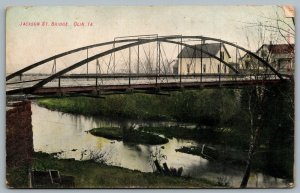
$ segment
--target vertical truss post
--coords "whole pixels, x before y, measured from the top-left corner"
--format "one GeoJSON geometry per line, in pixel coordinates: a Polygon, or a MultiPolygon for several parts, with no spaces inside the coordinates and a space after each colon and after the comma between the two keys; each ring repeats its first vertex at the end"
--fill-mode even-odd
{"type": "Polygon", "coordinates": [[[154,73],[153,72],[153,71],[152,67],[154,66],[152,66],[154,62],[154,58],[151,64],[151,60],[150,56],[151,58],[150,51],[150,47],[151,49],[150,44],[147,45],[149,45],[148,54],[148,59],[150,74],[154,73]]]}
{"type": "Polygon", "coordinates": [[[98,70],[99,62],[97,58],[96,65],[96,89],[97,91],[98,83],[98,70]]]}
{"type": "Polygon", "coordinates": [[[179,66],[180,68],[179,64],[180,56],[181,58],[180,53],[179,44],[177,44],[177,52],[178,50],[177,59],[178,57],[177,62],[177,74],[176,75],[180,74],[179,73],[179,66]]]}
{"type": "Polygon", "coordinates": [[[221,51],[222,47],[222,43],[220,43],[220,58],[219,71],[219,85],[221,82],[221,74],[222,68],[221,64],[222,56],[221,51]]]}
{"type": "Polygon", "coordinates": [[[204,43],[202,39],[201,42],[201,53],[199,54],[201,54],[200,58],[201,56],[200,61],[200,69],[201,67],[200,76],[200,82],[202,82],[203,68],[203,50],[202,52],[203,47],[203,43],[204,43]]]}
{"type": "MultiPolygon", "coordinates": [[[[137,75],[139,75],[139,64],[140,60],[139,55],[139,43],[137,46],[137,75]]],[[[139,37],[138,39],[138,43],[140,41],[139,37]]]]}
{"type": "Polygon", "coordinates": [[[98,74],[96,72],[96,83],[95,81],[96,85],[95,83],[96,89],[97,91],[98,83],[98,76],[97,78],[98,74]]]}
{"type": "MultiPolygon", "coordinates": [[[[113,62],[113,74],[115,74],[115,66],[116,68],[115,59],[115,51],[113,54],[113,59],[114,57],[113,62]]],[[[115,40],[114,38],[113,49],[115,48],[115,40]]]]}
{"type": "Polygon", "coordinates": [[[263,77],[259,68],[258,66],[257,73],[257,79],[263,79],[263,77]]]}
{"type": "Polygon", "coordinates": [[[194,68],[194,77],[195,79],[196,69],[196,57],[197,59],[196,52],[196,47],[197,49],[196,45],[194,45],[194,49],[193,53],[192,64],[194,59],[194,66],[193,64],[194,68]]]}
{"type": "Polygon", "coordinates": [[[159,53],[159,46],[158,37],[157,40],[157,49],[156,50],[157,54],[157,58],[155,71],[155,75],[156,89],[158,86],[158,67],[159,53]]]}
{"type": "MultiPolygon", "coordinates": [[[[88,61],[87,63],[87,81],[88,79],[89,70],[88,67],[88,61]]],[[[88,55],[88,47],[87,50],[87,54],[86,52],[87,56],[87,60],[89,56],[88,55]]]]}
{"type": "MultiPolygon", "coordinates": [[[[277,77],[277,76],[274,72],[274,78],[276,81],[277,77]]],[[[265,60],[268,61],[268,58],[265,60]]],[[[275,64],[274,67],[275,68],[276,68],[275,64]]]]}
{"type": "MultiPolygon", "coordinates": [[[[182,85],[182,55],[180,58],[180,88],[182,85]]],[[[181,43],[180,45],[181,49],[180,47],[181,51],[182,54],[182,35],[181,37],[181,41],[180,39],[181,43]]]]}
{"type": "Polygon", "coordinates": [[[251,68],[252,64],[251,62],[249,66],[249,71],[250,79],[251,81],[251,73],[252,75],[251,68]]]}
{"type": "Polygon", "coordinates": [[[257,68],[256,80],[259,79],[260,75],[259,68],[259,63],[258,61],[257,68]]]}
{"type": "Polygon", "coordinates": [[[129,87],[131,84],[131,47],[129,47],[129,87]]]}
{"type": "MultiPolygon", "coordinates": [[[[238,70],[238,56],[237,52],[238,50],[236,46],[236,70],[238,70]]],[[[238,76],[235,76],[235,81],[237,77],[238,76]]],[[[237,44],[237,43],[236,42],[236,44],[237,44]]]]}
{"type": "Polygon", "coordinates": [[[159,45],[158,50],[159,50],[158,57],[158,76],[160,76],[160,65],[161,61],[160,63],[161,57],[161,50],[160,43],[158,40],[158,47],[159,45]]]}
{"type": "Polygon", "coordinates": [[[22,81],[22,74],[19,75],[19,80],[22,81]]]}
{"type": "Polygon", "coordinates": [[[60,77],[58,79],[58,87],[61,88],[61,84],[60,77]]]}

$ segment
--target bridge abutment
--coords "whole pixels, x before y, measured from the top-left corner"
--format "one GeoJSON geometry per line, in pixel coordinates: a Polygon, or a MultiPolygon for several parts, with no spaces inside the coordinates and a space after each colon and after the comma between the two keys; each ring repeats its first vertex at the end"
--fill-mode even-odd
{"type": "Polygon", "coordinates": [[[15,102],[11,102],[7,104],[6,111],[6,167],[16,167],[24,165],[30,163],[32,158],[33,150],[33,140],[32,121],[31,114],[32,116],[31,107],[31,101],[19,101],[15,102]]]}

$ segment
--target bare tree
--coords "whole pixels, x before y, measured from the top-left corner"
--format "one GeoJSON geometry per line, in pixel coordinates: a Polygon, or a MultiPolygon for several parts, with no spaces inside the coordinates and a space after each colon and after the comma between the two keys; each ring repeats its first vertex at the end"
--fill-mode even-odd
{"type": "Polygon", "coordinates": [[[244,25],[243,29],[244,28],[246,34],[247,42],[250,49],[252,44],[257,46],[253,49],[258,49],[261,45],[266,43],[268,39],[269,40],[275,42],[283,42],[292,46],[293,43],[295,39],[295,27],[294,18],[292,17],[286,17],[283,10],[283,6],[277,6],[277,9],[274,10],[274,17],[267,16],[262,13],[259,19],[255,22],[240,22],[244,25]],[[254,38],[254,42],[250,42],[249,36],[255,37],[254,38]]]}
{"type": "MultiPolygon", "coordinates": [[[[290,18],[282,17],[283,13],[283,7],[278,6],[275,12],[276,17],[272,18],[271,17],[261,16],[262,20],[258,21],[255,23],[246,23],[245,29],[255,28],[257,33],[256,35],[257,39],[255,39],[258,48],[265,43],[266,39],[269,39],[275,42],[285,42],[291,48],[292,52],[290,57],[293,59],[295,55],[294,46],[291,39],[295,40],[295,27],[294,18],[290,18]]],[[[265,91],[263,86],[257,86],[257,87],[247,90],[248,97],[248,107],[249,121],[251,132],[249,143],[249,148],[248,152],[247,163],[245,171],[240,187],[242,188],[246,188],[250,176],[252,161],[255,150],[258,145],[258,139],[261,132],[263,128],[262,123],[262,111],[261,107],[265,97],[265,91]],[[254,108],[258,110],[254,111],[254,108]]],[[[249,48],[251,48],[250,37],[249,39],[250,34],[246,30],[246,36],[249,48]]],[[[265,59],[269,63],[272,57],[272,52],[269,52],[265,59]]],[[[259,67],[259,64],[255,60],[251,60],[254,66],[251,68],[259,67]]],[[[294,63],[295,59],[290,62],[294,63]]],[[[293,115],[289,117],[293,119],[293,115]]],[[[293,101],[293,99],[290,100],[293,101]]]]}
{"type": "Polygon", "coordinates": [[[262,129],[262,121],[263,123],[262,116],[262,107],[261,109],[265,96],[265,91],[263,86],[257,86],[246,90],[248,97],[248,103],[247,108],[248,106],[247,112],[248,110],[249,123],[251,132],[250,137],[249,146],[246,169],[240,186],[242,188],[246,188],[250,175],[252,163],[253,156],[257,147],[258,139],[262,129]]]}

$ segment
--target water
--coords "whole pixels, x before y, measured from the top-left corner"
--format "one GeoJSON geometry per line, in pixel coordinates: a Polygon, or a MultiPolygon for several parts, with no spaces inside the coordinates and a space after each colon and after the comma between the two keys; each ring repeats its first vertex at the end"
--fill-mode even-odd
{"type": "MultiPolygon", "coordinates": [[[[184,146],[198,145],[197,142],[190,140],[169,139],[169,143],[161,145],[152,145],[130,144],[115,140],[111,140],[104,138],[94,136],[86,132],[92,128],[107,126],[119,126],[124,121],[116,120],[109,120],[97,117],[90,117],[79,115],[73,115],[49,110],[32,103],[32,114],[33,136],[34,150],[49,153],[61,152],[57,154],[59,158],[74,158],[77,160],[81,160],[93,158],[99,158],[107,164],[127,168],[144,172],[152,172],[153,170],[150,155],[160,152],[159,155],[165,155],[167,158],[162,160],[167,162],[168,166],[178,168],[183,166],[183,175],[187,176],[200,177],[215,181],[224,182],[229,182],[232,187],[239,187],[243,174],[243,168],[239,169],[233,168],[219,164],[212,163],[198,156],[177,152],[174,150],[184,146]]],[[[248,187],[287,187],[286,181],[282,179],[276,178],[260,173],[252,173],[249,180],[248,187]]],[[[153,122],[152,124],[173,124],[165,122],[158,123],[153,122]]]]}

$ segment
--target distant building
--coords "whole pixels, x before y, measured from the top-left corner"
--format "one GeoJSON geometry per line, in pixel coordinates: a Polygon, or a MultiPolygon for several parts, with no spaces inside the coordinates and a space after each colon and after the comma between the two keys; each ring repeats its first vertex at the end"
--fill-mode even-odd
{"type": "Polygon", "coordinates": [[[212,43],[208,44],[203,44],[193,45],[194,49],[190,47],[184,47],[177,57],[177,60],[173,67],[173,74],[201,74],[201,56],[202,58],[202,74],[215,73],[229,73],[229,68],[225,65],[219,61],[211,56],[215,56],[223,60],[228,63],[231,57],[228,51],[223,43],[212,43]],[[207,52],[208,54],[200,51],[202,46],[203,51],[207,52]],[[182,62],[181,64],[180,66],[180,62],[182,62]],[[179,68],[182,67],[182,69],[179,68]]]}
{"type": "MultiPolygon", "coordinates": [[[[269,43],[271,44],[263,44],[256,52],[257,55],[272,65],[272,67],[276,69],[277,71],[289,73],[294,71],[295,57],[294,49],[295,45],[293,44],[275,44],[269,43]]],[[[245,70],[254,69],[262,69],[266,68],[262,65],[259,65],[259,63],[256,59],[252,58],[249,54],[245,54],[241,59],[241,63],[240,68],[245,70]]]]}

